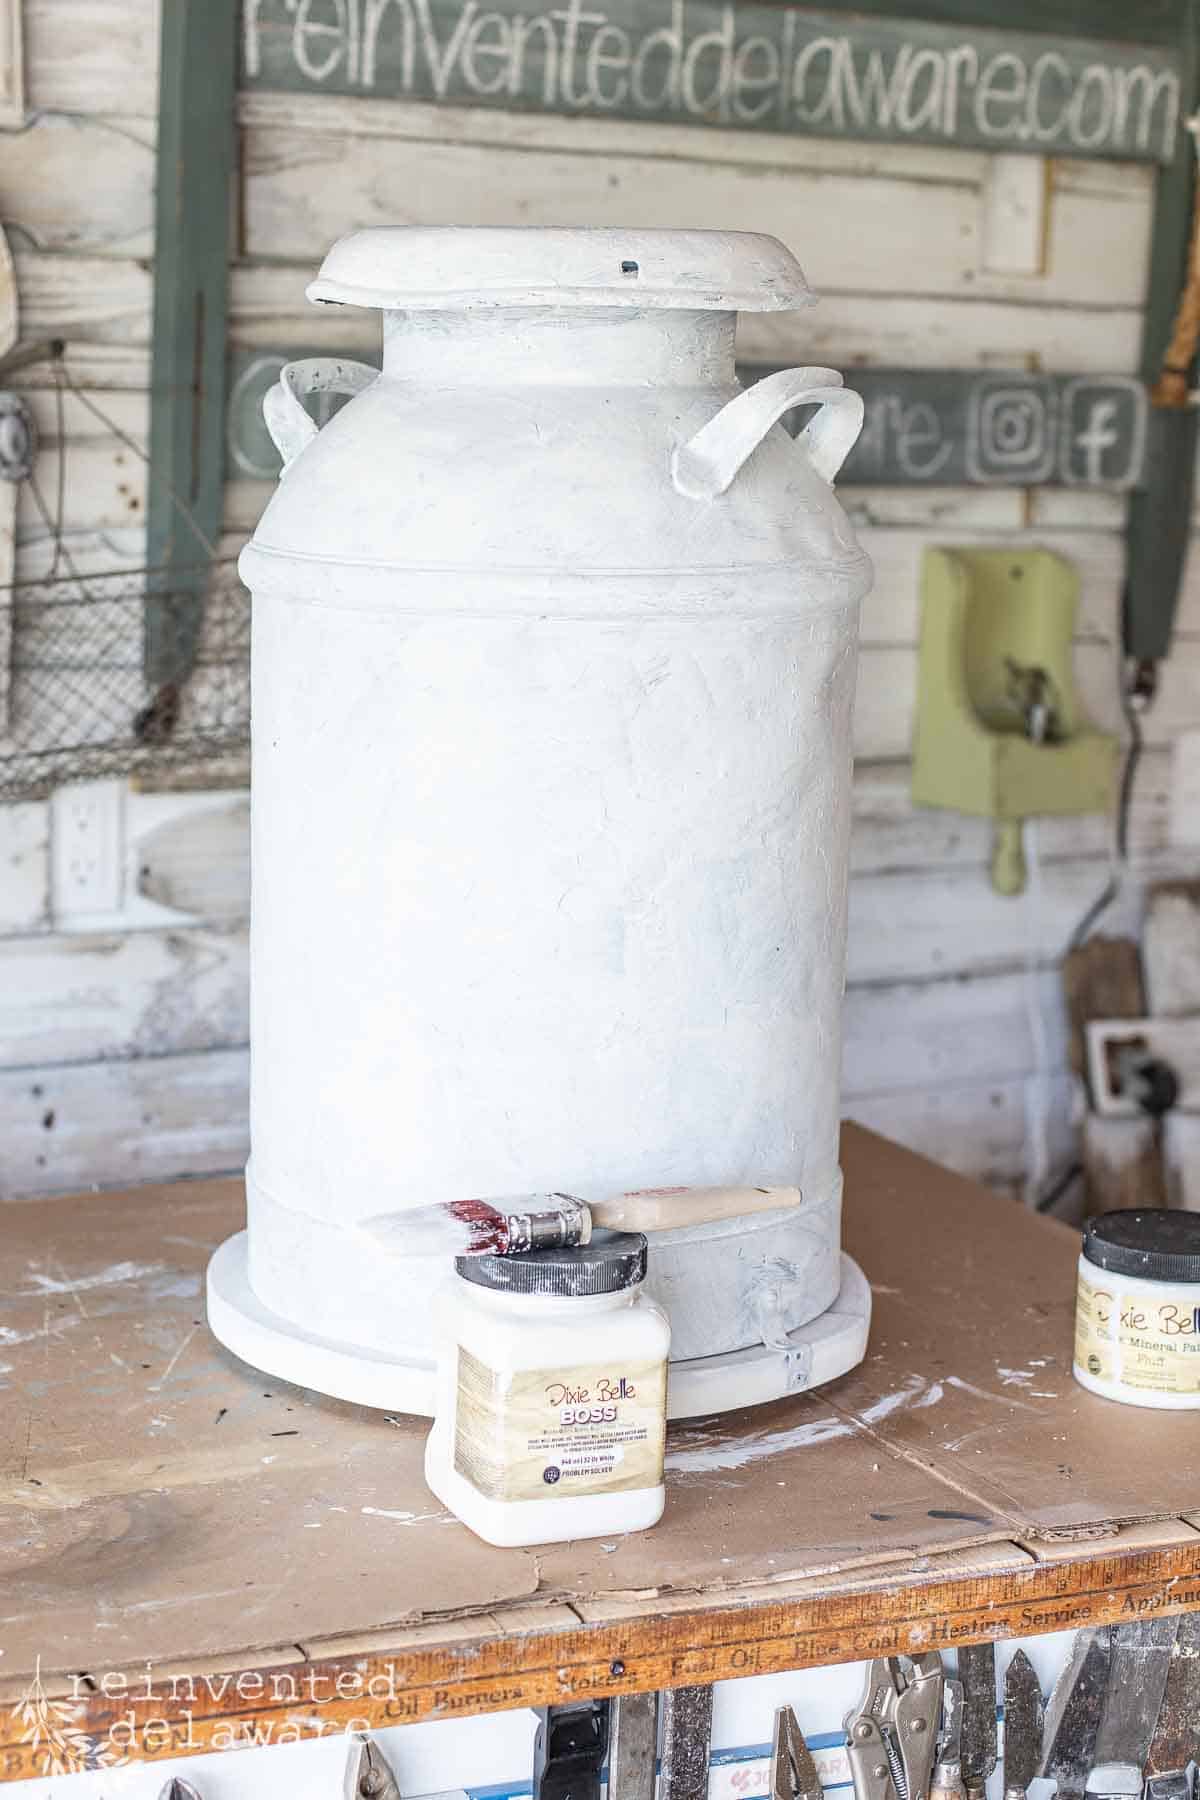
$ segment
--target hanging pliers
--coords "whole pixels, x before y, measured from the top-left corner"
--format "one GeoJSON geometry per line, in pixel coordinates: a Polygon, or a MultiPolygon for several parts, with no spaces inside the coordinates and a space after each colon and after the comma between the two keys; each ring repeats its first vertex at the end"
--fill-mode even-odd
{"type": "Polygon", "coordinates": [[[868,1666],[867,1686],[861,1705],[846,1717],[845,1728],[856,1800],[928,1800],[942,1711],[943,1675],[941,1656],[933,1652],[909,1658],[887,1657],[874,1659],[868,1666]]]}

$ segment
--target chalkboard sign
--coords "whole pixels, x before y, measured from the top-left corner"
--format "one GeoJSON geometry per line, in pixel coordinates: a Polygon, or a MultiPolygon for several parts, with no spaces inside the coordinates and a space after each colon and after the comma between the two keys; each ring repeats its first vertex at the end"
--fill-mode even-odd
{"type": "MultiPolygon", "coordinates": [[[[1068,485],[1125,490],[1139,485],[1144,459],[1148,400],[1141,382],[1122,376],[1043,376],[995,371],[924,371],[859,369],[847,371],[847,384],[861,393],[866,404],[866,425],[838,478],[839,485],[1068,485]]],[[[280,463],[262,420],[262,399],[286,360],[323,352],[239,352],[233,359],[227,419],[230,475],[273,479],[280,463]]],[[[333,396],[322,396],[312,403],[322,418],[341,403],[333,396]]],[[[749,365],[738,372],[747,385],[770,370],[749,365]]]]}
{"type": "MultiPolygon", "coordinates": [[[[1125,490],[1138,485],[1144,458],[1148,400],[1144,386],[1134,378],[1109,376],[1042,376],[994,371],[896,371],[860,369],[847,371],[846,383],[861,393],[867,406],[865,428],[839,476],[839,484],[915,485],[1083,486],[1125,490]]],[[[761,371],[746,368],[743,379],[754,378],[761,371]]]]}
{"type": "Polygon", "coordinates": [[[743,0],[566,0],[538,9],[537,0],[243,0],[242,78],[245,85],[768,130],[833,137],[969,145],[992,149],[1170,162],[1180,127],[1181,81],[1178,57],[1164,49],[848,14],[827,14],[743,0]]]}

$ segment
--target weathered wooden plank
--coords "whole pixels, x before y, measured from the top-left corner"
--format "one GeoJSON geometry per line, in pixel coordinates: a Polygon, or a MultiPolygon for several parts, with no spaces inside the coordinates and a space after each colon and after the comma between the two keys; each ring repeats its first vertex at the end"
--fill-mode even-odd
{"type": "Polygon", "coordinates": [[[814,361],[849,371],[861,364],[902,367],[1014,366],[1035,358],[1045,369],[1122,370],[1134,365],[1140,313],[1136,304],[1092,308],[1047,300],[1035,306],[964,295],[958,300],[901,294],[879,297],[824,283],[817,288],[822,303],[808,312],[745,315],[739,328],[739,342],[746,360],[781,364],[814,361]]]}
{"type": "MultiPolygon", "coordinates": [[[[1182,1114],[1174,1109],[1164,1120],[1164,1148],[1171,1191],[1171,1204],[1192,1211],[1200,1211],[1200,1116],[1182,1114]]],[[[1200,1527],[1200,1513],[1192,1521],[1200,1527]]]]}
{"type": "Polygon", "coordinates": [[[940,1090],[948,1086],[964,1087],[1024,1078],[1041,1061],[1049,1068],[1065,1068],[1065,1025],[1061,995],[1054,971],[1045,968],[1028,973],[1019,969],[996,975],[849,986],[843,1010],[843,1101],[847,1111],[860,1096],[899,1094],[908,1089],[940,1090]]]}
{"type": "MultiPolygon", "coordinates": [[[[855,768],[850,859],[851,876],[935,867],[983,869],[991,860],[991,822],[940,809],[915,808],[911,796],[911,770],[908,762],[861,762],[855,768]]],[[[1167,750],[1153,750],[1141,759],[1135,778],[1129,817],[1130,854],[1142,862],[1170,848],[1171,758],[1167,750]]],[[[1071,858],[1105,859],[1112,845],[1112,820],[1102,814],[1039,818],[1034,828],[1037,857],[1043,863],[1071,858]]]]}
{"type": "MultiPolygon", "coordinates": [[[[1108,864],[1091,858],[1048,863],[1035,869],[1027,895],[1016,899],[996,893],[983,871],[918,870],[855,878],[850,887],[848,977],[851,983],[892,981],[1055,964],[1084,911],[1107,884],[1108,864]]],[[[1134,933],[1140,921],[1145,885],[1164,869],[1166,858],[1131,869],[1120,900],[1106,919],[1107,931],[1134,933]]]]}
{"type": "MultiPolygon", "coordinates": [[[[925,297],[902,292],[886,297],[822,288],[819,306],[796,314],[745,314],[739,324],[739,342],[746,360],[777,364],[820,362],[850,371],[857,365],[955,367],[1001,363],[1012,367],[1034,356],[1045,369],[1133,369],[1142,317],[1138,306],[1029,305],[975,298],[925,297]]],[[[305,301],[304,290],[326,245],[300,264],[247,263],[231,272],[231,337],[235,346],[295,354],[311,345],[324,354],[379,354],[378,316],[355,308],[315,307],[305,301]]],[[[109,284],[102,266],[90,278],[99,283],[98,309],[113,337],[120,319],[130,317],[128,289],[117,280],[109,284]]],[[[51,271],[35,270],[33,274],[39,317],[68,302],[55,294],[51,271]]]]}
{"type": "Polygon", "coordinates": [[[1170,160],[1179,126],[1179,75],[1171,52],[1056,38],[1052,47],[1040,38],[979,28],[776,9],[744,2],[736,10],[692,0],[657,6],[615,0],[606,11],[517,12],[507,4],[484,16],[469,0],[400,0],[393,8],[349,0],[330,21],[287,6],[285,0],[247,0],[243,13],[243,81],[248,85],[388,95],[579,114],[593,112],[818,135],[983,145],[988,148],[1170,160]]]}
{"type": "MultiPolygon", "coordinates": [[[[147,393],[149,386],[150,359],[148,349],[132,345],[96,343],[74,339],[64,362],[72,382],[82,390],[99,395],[108,392],[147,393]]],[[[20,371],[21,390],[23,394],[53,389],[57,384],[57,363],[48,355],[43,359],[26,364],[20,371]]]]}
{"type": "Polygon", "coordinates": [[[65,337],[69,356],[76,341],[144,346],[150,344],[153,276],[147,263],[130,259],[73,253],[45,252],[19,248],[14,252],[25,336],[30,339],[65,337]]]}
{"type": "MultiPolygon", "coordinates": [[[[56,510],[61,467],[63,501],[62,524],[69,533],[140,526],[146,516],[147,462],[94,416],[74,393],[64,392],[60,398],[52,386],[33,390],[28,396],[39,430],[38,484],[43,500],[56,510]],[[59,405],[65,435],[59,437],[59,405]]],[[[105,413],[135,444],[145,445],[149,411],[146,393],[118,391],[94,396],[105,413]]],[[[17,520],[21,540],[26,543],[50,532],[31,489],[26,485],[19,492],[17,520]]]]}
{"type": "Polygon", "coordinates": [[[816,292],[889,295],[916,290],[923,294],[1124,307],[1142,305],[1149,238],[1147,195],[1120,182],[1107,192],[1074,185],[1056,196],[1046,273],[1036,277],[981,272],[980,187],[964,181],[838,175],[828,170],[645,156],[617,143],[605,156],[556,148],[531,156],[524,148],[287,130],[246,133],[244,224],[247,254],[315,262],[352,219],[358,226],[435,223],[537,225],[570,220],[621,227],[683,226],[758,230],[780,236],[795,249],[816,292]],[[1097,265],[1115,236],[1124,243],[1120,266],[1097,265]],[[913,261],[913,225],[920,219],[920,264],[913,261]]]}
{"type": "MultiPolygon", "coordinates": [[[[16,513],[18,486],[13,482],[0,480],[0,735],[6,730],[8,721],[12,641],[11,626],[12,622],[11,595],[5,592],[14,577],[16,550],[16,513]]],[[[5,231],[0,226],[0,357],[10,351],[18,341],[20,324],[18,295],[13,261],[5,231]]]]}
{"type": "MultiPolygon", "coordinates": [[[[309,88],[295,92],[242,87],[235,102],[239,124],[268,140],[272,132],[288,131],[359,138],[371,136],[515,147],[533,151],[553,149],[608,156],[615,151],[668,160],[756,164],[849,176],[855,175],[967,185],[981,195],[989,184],[995,152],[956,145],[952,149],[897,140],[886,144],[824,136],[791,136],[729,126],[716,135],[705,125],[582,114],[570,116],[409,99],[400,107],[392,99],[309,88]]],[[[1088,193],[1109,200],[1122,192],[1150,206],[1157,170],[1144,164],[1071,158],[1054,164],[1054,191],[1088,193]]]]}
{"type": "Polygon", "coordinates": [[[1168,841],[1177,846],[1200,845],[1200,726],[1183,732],[1176,738],[1171,748],[1170,793],[1168,825],[1168,841]]]}
{"type": "Polygon", "coordinates": [[[1149,894],[1142,950],[1145,986],[1149,1010],[1156,1015],[1179,1017],[1200,1014],[1200,886],[1194,879],[1160,884],[1149,894]]]}
{"type": "Polygon", "coordinates": [[[24,52],[22,22],[22,0],[3,0],[0,4],[0,128],[18,128],[23,125],[25,116],[24,52]]]}
{"type": "Polygon", "coordinates": [[[991,159],[984,192],[982,232],[982,265],[988,271],[1032,275],[1041,273],[1045,263],[1049,189],[1049,168],[1045,158],[1000,152],[991,159]]]}
{"type": "MultiPolygon", "coordinates": [[[[882,1133],[944,1165],[992,1187],[1017,1193],[1030,1173],[1029,1104],[1027,1077],[1015,1077],[980,1085],[947,1084],[934,1091],[910,1089],[848,1098],[843,1107],[846,1117],[882,1133]]],[[[1042,1102],[1050,1161],[1054,1165],[1070,1160],[1074,1149],[1071,1085],[1065,1076],[1047,1077],[1042,1102]]]]}
{"type": "Polygon", "coordinates": [[[146,1057],[243,1045],[247,1039],[248,954],[245,933],[240,929],[178,928],[101,933],[59,933],[0,941],[0,1068],[86,1062],[99,1058],[146,1057]]]}
{"type": "Polygon", "coordinates": [[[35,111],[59,110],[83,115],[102,113],[153,120],[156,116],[159,25],[159,0],[22,0],[25,24],[29,104],[35,111]]]}
{"type": "Polygon", "coordinates": [[[154,136],[149,122],[94,115],[90,117],[42,113],[25,130],[5,139],[0,176],[0,203],[6,223],[20,233],[22,241],[42,251],[64,249],[143,257],[151,254],[154,195],[154,136]]]}
{"type": "Polygon", "coordinates": [[[189,1054],[52,1066],[0,1073],[0,1198],[7,1199],[99,1185],[171,1179],[179,1175],[235,1169],[247,1156],[246,1102],[249,1052],[237,1048],[189,1054]]]}
{"type": "Polygon", "coordinates": [[[36,930],[47,922],[49,902],[49,817],[46,803],[38,801],[0,807],[0,934],[36,930]]]}
{"type": "MultiPolygon", "coordinates": [[[[144,527],[139,526],[108,530],[77,530],[64,533],[63,544],[77,571],[85,575],[107,574],[115,568],[128,570],[144,566],[144,527]]],[[[49,574],[53,558],[52,544],[47,537],[25,533],[17,549],[16,579],[21,582],[40,581],[49,574]]]]}

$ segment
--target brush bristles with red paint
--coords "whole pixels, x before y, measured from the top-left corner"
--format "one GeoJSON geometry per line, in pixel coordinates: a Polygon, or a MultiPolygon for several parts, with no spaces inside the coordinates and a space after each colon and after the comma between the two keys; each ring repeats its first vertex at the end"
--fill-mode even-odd
{"type": "Polygon", "coordinates": [[[459,1246],[458,1254],[509,1254],[512,1238],[512,1220],[510,1216],[499,1211],[495,1204],[479,1198],[472,1198],[448,1203],[444,1209],[448,1218],[458,1222],[463,1226],[466,1234],[459,1246]]]}
{"type": "Polygon", "coordinates": [[[361,1227],[387,1250],[412,1255],[478,1256],[487,1254],[508,1255],[539,1249],[585,1244],[591,1239],[591,1213],[583,1202],[565,1194],[534,1194],[491,1201],[480,1198],[467,1198],[380,1216],[363,1221],[361,1227]]]}

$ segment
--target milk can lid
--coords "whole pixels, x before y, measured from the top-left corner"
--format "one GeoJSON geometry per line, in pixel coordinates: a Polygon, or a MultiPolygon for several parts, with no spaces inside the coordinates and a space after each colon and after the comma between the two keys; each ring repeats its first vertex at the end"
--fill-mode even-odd
{"type": "Polygon", "coordinates": [[[454,1261],[458,1276],[475,1285],[515,1294],[561,1297],[588,1297],[624,1291],[639,1284],[645,1277],[647,1265],[647,1239],[643,1234],[596,1229],[587,1245],[540,1250],[524,1254],[463,1256],[454,1261]]]}
{"type": "Polygon", "coordinates": [[[472,309],[511,306],[613,306],[738,311],[792,310],[815,301],[798,263],[781,241],[764,234],[699,230],[531,227],[411,227],[371,228],[350,233],[334,243],[307,294],[312,301],[394,310],[472,309]]]}

